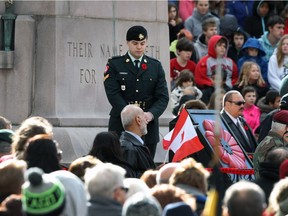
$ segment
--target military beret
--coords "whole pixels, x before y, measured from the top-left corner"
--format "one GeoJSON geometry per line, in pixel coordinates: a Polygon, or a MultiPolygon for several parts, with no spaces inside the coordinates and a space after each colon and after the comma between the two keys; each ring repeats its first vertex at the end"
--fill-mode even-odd
{"type": "Polygon", "coordinates": [[[288,110],[281,110],[277,112],[273,115],[273,121],[276,122],[283,124],[284,124],[288,125],[288,110]]]}
{"type": "Polygon", "coordinates": [[[132,27],[127,31],[126,38],[127,41],[135,40],[136,41],[141,41],[147,38],[148,34],[147,36],[147,30],[142,26],[134,26],[132,27]]]}
{"type": "Polygon", "coordinates": [[[280,107],[281,109],[288,110],[288,93],[284,95],[281,97],[280,103],[280,107]]]}
{"type": "Polygon", "coordinates": [[[0,129],[0,141],[5,141],[9,143],[12,143],[12,137],[14,134],[15,133],[11,130],[7,129],[0,129]]]}

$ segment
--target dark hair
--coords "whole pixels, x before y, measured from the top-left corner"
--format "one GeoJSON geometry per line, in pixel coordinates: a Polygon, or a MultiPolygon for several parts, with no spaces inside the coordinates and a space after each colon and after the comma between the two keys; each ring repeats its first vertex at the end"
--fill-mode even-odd
{"type": "Polygon", "coordinates": [[[186,69],[185,69],[181,71],[179,76],[176,81],[176,86],[182,86],[183,83],[188,81],[192,81],[194,85],[194,78],[193,74],[190,70],[186,69]]]}
{"type": "Polygon", "coordinates": [[[280,95],[278,91],[276,90],[270,90],[266,93],[265,100],[265,104],[269,105],[269,103],[274,103],[277,97],[280,97],[280,95]]]}
{"type": "Polygon", "coordinates": [[[246,94],[251,92],[255,92],[257,98],[257,92],[255,88],[251,86],[247,86],[243,88],[241,92],[241,93],[244,98],[246,94]]]}
{"type": "Polygon", "coordinates": [[[179,16],[179,11],[177,5],[173,3],[168,3],[168,14],[170,12],[171,8],[175,8],[176,10],[176,15],[175,20],[177,24],[181,23],[182,21],[182,20],[179,16]]]}
{"type": "Polygon", "coordinates": [[[103,162],[108,162],[113,163],[121,161],[124,161],[122,150],[120,144],[119,138],[117,134],[109,131],[110,132],[101,132],[97,134],[94,140],[92,148],[89,153],[89,155],[91,155],[97,158],[103,162]]]}
{"type": "Polygon", "coordinates": [[[226,49],[228,49],[228,42],[226,38],[223,37],[217,41],[216,45],[220,45],[224,43],[226,44],[226,49]]]}
{"type": "Polygon", "coordinates": [[[285,22],[283,18],[277,15],[276,15],[269,17],[269,18],[267,22],[268,31],[269,31],[269,27],[272,27],[277,24],[281,24],[285,25],[285,22]]]}
{"type": "Polygon", "coordinates": [[[28,143],[26,150],[24,152],[24,160],[27,162],[28,168],[35,167],[41,168],[45,173],[49,173],[55,171],[60,170],[61,168],[59,161],[58,153],[57,151],[56,142],[50,139],[40,138],[41,139],[32,140],[32,141],[28,143]]]}
{"type": "Polygon", "coordinates": [[[177,51],[192,51],[192,53],[194,49],[193,44],[191,41],[186,38],[182,38],[178,40],[176,47],[177,51]]]}

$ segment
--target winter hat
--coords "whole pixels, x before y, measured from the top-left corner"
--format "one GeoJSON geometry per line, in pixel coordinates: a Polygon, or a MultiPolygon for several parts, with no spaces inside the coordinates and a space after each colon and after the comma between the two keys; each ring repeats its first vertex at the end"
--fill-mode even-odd
{"type": "Polygon", "coordinates": [[[10,143],[11,145],[12,141],[12,137],[14,134],[14,132],[12,130],[8,129],[0,129],[0,141],[4,141],[10,143]]]}
{"type": "Polygon", "coordinates": [[[273,122],[277,122],[279,123],[288,125],[288,110],[281,110],[277,112],[273,115],[273,122]]]}
{"type": "Polygon", "coordinates": [[[42,169],[34,167],[27,170],[25,174],[27,179],[25,183],[23,184],[22,189],[22,204],[23,210],[27,216],[33,215],[54,216],[58,215],[62,212],[65,205],[65,191],[64,187],[60,181],[53,176],[49,174],[44,174],[42,169]]]}
{"type": "Polygon", "coordinates": [[[279,168],[279,175],[280,179],[282,179],[288,176],[288,159],[287,159],[285,160],[284,160],[281,164],[279,168]]]}
{"type": "Polygon", "coordinates": [[[280,109],[287,110],[288,110],[288,93],[286,94],[281,97],[280,104],[280,109]]]}
{"type": "Polygon", "coordinates": [[[133,40],[137,41],[141,41],[147,38],[148,37],[147,30],[142,26],[132,26],[127,32],[126,36],[126,40],[129,41],[133,40]]]}

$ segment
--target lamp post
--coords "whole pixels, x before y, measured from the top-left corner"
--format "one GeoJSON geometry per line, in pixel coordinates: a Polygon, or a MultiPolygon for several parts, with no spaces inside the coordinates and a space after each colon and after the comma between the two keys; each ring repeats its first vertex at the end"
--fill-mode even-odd
{"type": "Polygon", "coordinates": [[[15,22],[17,15],[14,14],[14,5],[13,0],[6,0],[5,3],[5,12],[2,16],[1,18],[3,25],[2,38],[3,38],[1,46],[1,49],[5,51],[13,51],[14,49],[14,44],[15,26],[15,22]]]}

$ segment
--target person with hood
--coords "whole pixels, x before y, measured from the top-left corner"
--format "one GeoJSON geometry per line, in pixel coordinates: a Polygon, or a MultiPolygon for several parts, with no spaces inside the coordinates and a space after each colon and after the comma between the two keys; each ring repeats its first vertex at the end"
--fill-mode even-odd
{"type": "Polygon", "coordinates": [[[203,102],[208,103],[211,95],[214,91],[216,70],[217,64],[221,64],[222,79],[223,83],[222,82],[222,87],[227,91],[232,88],[232,86],[236,83],[238,76],[238,70],[236,65],[232,59],[226,57],[228,45],[228,40],[224,37],[220,35],[215,35],[211,37],[208,43],[208,54],[201,59],[196,66],[195,72],[194,77],[195,75],[195,82],[197,87],[201,90],[203,94],[202,98],[203,102]]]}
{"type": "Polygon", "coordinates": [[[238,67],[239,71],[241,70],[243,63],[247,61],[251,61],[256,62],[259,66],[260,67],[262,76],[266,83],[268,84],[268,80],[267,73],[268,64],[264,59],[264,55],[265,57],[266,53],[263,48],[259,41],[255,38],[248,38],[248,39],[243,46],[242,49],[244,52],[244,56],[239,59],[238,62],[238,67]]]}
{"type": "MultiPolygon", "coordinates": [[[[238,64],[238,60],[242,57],[244,56],[244,52],[242,49],[242,48],[244,44],[247,40],[248,36],[246,32],[239,27],[233,32],[233,33],[231,42],[229,47],[227,56],[233,60],[236,64],[238,64]]],[[[240,71],[240,68],[239,69],[240,71]]]]}
{"type": "Polygon", "coordinates": [[[273,10],[273,6],[270,2],[265,0],[260,0],[262,1],[254,1],[253,9],[252,14],[253,12],[253,15],[246,18],[244,28],[245,31],[250,34],[251,37],[259,38],[268,30],[267,27],[267,23],[269,16],[270,12],[273,10]]]}
{"type": "Polygon", "coordinates": [[[230,14],[225,14],[225,16],[221,17],[220,22],[220,35],[225,36],[228,40],[230,44],[232,41],[234,32],[239,28],[239,26],[237,20],[235,16],[230,14]]]}
{"type": "Polygon", "coordinates": [[[212,15],[209,11],[209,1],[207,0],[199,0],[195,1],[195,7],[193,13],[184,23],[184,27],[191,32],[194,38],[194,41],[201,35],[202,31],[202,22],[206,19],[212,17],[214,18],[217,23],[217,27],[219,27],[219,20],[216,16],[212,15]]]}

